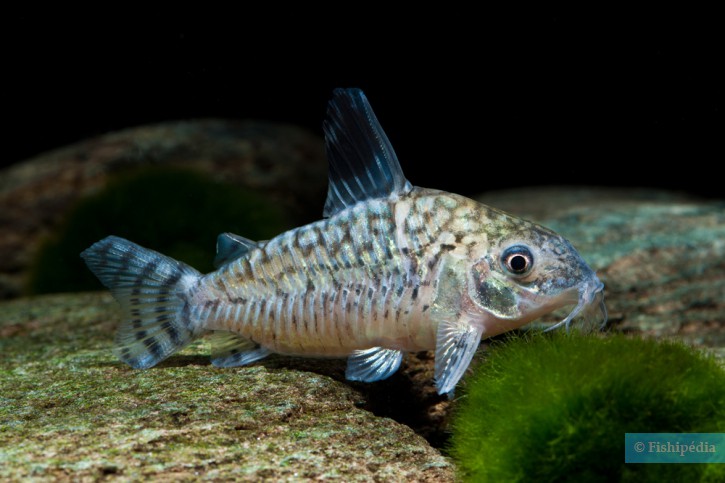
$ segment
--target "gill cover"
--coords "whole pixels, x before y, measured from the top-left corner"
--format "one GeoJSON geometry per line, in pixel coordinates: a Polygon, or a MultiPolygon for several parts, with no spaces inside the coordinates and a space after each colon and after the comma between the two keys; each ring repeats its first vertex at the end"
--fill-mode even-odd
{"type": "Polygon", "coordinates": [[[487,260],[483,259],[473,266],[470,271],[470,282],[468,286],[468,294],[477,306],[499,319],[515,319],[523,316],[519,304],[519,298],[511,281],[490,270],[487,260]]]}

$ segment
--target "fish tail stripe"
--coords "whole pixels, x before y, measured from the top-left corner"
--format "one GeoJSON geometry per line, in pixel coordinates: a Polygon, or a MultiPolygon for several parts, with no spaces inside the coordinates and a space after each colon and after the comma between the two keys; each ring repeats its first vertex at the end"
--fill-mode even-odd
{"type": "Polygon", "coordinates": [[[189,292],[202,275],[187,265],[118,237],[111,236],[99,241],[83,252],[81,256],[91,270],[110,290],[122,308],[122,322],[115,337],[116,353],[120,359],[135,368],[147,368],[155,365],[192,341],[201,331],[198,324],[192,322],[189,316],[197,310],[190,310],[189,292]]]}
{"type": "MultiPolygon", "coordinates": [[[[128,252],[125,252],[121,254],[120,265],[123,270],[118,270],[115,274],[114,280],[117,285],[123,283],[122,276],[131,264],[132,253],[128,252]]],[[[108,258],[111,254],[109,253],[111,252],[110,247],[105,254],[108,258]]],[[[108,268],[108,266],[105,267],[108,268]]]]}

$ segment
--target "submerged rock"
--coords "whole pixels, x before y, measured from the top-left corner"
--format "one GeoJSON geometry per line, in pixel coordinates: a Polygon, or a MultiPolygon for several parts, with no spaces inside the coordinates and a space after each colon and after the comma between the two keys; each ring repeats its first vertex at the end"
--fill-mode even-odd
{"type": "Polygon", "coordinates": [[[410,428],[362,409],[366,397],[353,388],[335,380],[345,370],[341,364],[330,363],[313,366],[317,372],[299,370],[290,359],[236,369],[219,369],[209,365],[209,346],[201,341],[151,370],[136,371],[117,361],[111,350],[112,335],[120,313],[109,294],[52,295],[0,303],[0,351],[3,355],[0,382],[0,479],[97,479],[108,476],[131,480],[158,478],[179,480],[198,479],[276,480],[337,478],[360,481],[452,481],[453,469],[448,461],[410,428]]]}
{"type": "Polygon", "coordinates": [[[208,175],[213,179],[235,185],[244,190],[261,193],[286,213],[294,224],[318,217],[321,212],[327,181],[327,166],[322,139],[309,132],[295,126],[253,121],[209,120],[171,122],[133,128],[100,136],[43,154],[0,171],[0,250],[4,255],[0,260],[0,299],[22,295],[30,266],[44,238],[58,230],[66,216],[79,200],[104,188],[114,176],[146,167],[170,167],[195,170],[208,175]]]}

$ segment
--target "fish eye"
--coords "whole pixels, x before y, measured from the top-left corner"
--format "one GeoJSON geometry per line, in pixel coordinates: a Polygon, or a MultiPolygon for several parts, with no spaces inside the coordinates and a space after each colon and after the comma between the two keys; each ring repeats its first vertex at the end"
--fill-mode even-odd
{"type": "Polygon", "coordinates": [[[504,268],[510,273],[518,276],[523,275],[529,272],[533,265],[533,256],[528,247],[521,245],[515,245],[505,249],[501,257],[501,262],[504,268]]]}

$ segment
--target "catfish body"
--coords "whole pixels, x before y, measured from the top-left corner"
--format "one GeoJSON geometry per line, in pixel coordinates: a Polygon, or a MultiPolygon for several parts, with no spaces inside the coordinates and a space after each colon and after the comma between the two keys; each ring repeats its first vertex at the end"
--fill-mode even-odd
{"type": "Polygon", "coordinates": [[[324,213],[326,219],[288,231],[266,242],[255,242],[229,233],[218,238],[218,270],[205,276],[184,264],[120,238],[107,237],[81,254],[90,268],[113,293],[124,309],[125,320],[116,337],[117,352],[122,361],[138,368],[149,368],[201,335],[213,330],[212,363],[224,367],[248,364],[271,353],[317,357],[348,357],[347,379],[371,382],[386,378],[397,370],[405,351],[436,350],[436,384],[439,393],[451,393],[469,363],[482,337],[489,337],[520,326],[563,305],[576,305],[563,324],[598,301],[604,314],[601,283],[568,241],[550,230],[455,194],[412,186],[404,176],[394,152],[362,92],[356,89],[337,89],[332,100],[325,125],[327,153],[330,164],[330,183],[324,213]]]}

